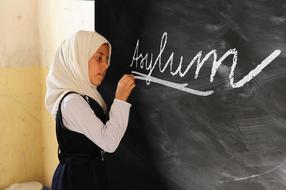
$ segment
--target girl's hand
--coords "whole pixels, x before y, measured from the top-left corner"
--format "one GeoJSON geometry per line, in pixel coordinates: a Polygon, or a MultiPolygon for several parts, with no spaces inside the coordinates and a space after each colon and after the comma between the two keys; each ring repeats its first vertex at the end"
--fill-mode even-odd
{"type": "Polygon", "coordinates": [[[119,80],[116,91],[115,98],[120,100],[127,101],[128,98],[131,92],[135,87],[135,80],[134,75],[130,74],[126,74],[119,80]]]}

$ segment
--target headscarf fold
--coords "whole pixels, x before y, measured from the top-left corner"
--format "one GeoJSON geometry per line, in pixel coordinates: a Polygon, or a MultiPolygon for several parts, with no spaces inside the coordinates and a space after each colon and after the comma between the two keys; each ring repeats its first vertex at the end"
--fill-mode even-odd
{"type": "Polygon", "coordinates": [[[55,59],[50,68],[46,79],[47,91],[45,97],[45,103],[48,110],[55,117],[58,109],[58,105],[60,101],[65,94],[70,91],[76,92],[80,94],[89,96],[98,102],[102,108],[106,111],[106,104],[99,92],[98,93],[97,87],[90,82],[88,72],[88,62],[89,60],[100,46],[105,43],[109,45],[109,62],[110,64],[111,50],[111,44],[101,35],[96,32],[88,31],[78,31],[69,38],[62,42],[56,53],[55,59]]]}

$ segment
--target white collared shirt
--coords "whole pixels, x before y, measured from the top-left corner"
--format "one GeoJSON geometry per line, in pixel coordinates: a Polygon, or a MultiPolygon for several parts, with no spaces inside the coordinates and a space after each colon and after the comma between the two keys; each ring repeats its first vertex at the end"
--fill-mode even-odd
{"type": "Polygon", "coordinates": [[[105,124],[96,116],[91,108],[84,98],[80,94],[73,93],[66,96],[62,102],[61,107],[63,123],[65,127],[73,131],[83,134],[103,150],[110,153],[114,152],[117,148],[126,130],[128,123],[129,119],[129,115],[131,104],[127,102],[118,99],[114,99],[109,112],[109,119],[105,124]]]}

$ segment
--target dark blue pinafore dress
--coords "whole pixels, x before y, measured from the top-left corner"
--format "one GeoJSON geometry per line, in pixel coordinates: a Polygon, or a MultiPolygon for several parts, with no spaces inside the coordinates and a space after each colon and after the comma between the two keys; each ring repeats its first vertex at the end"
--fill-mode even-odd
{"type": "MultiPolygon", "coordinates": [[[[64,126],[62,121],[61,106],[62,101],[68,94],[76,92],[68,92],[62,99],[59,104],[59,108],[57,112],[56,119],[56,132],[58,144],[59,145],[58,152],[58,158],[60,163],[58,165],[53,176],[52,183],[52,190],[104,190],[108,189],[107,177],[103,155],[103,151],[95,144],[84,135],[80,133],[70,130],[64,126]]],[[[81,95],[88,103],[96,116],[104,123],[106,123],[106,119],[104,111],[98,103],[90,97],[81,95]]]]}

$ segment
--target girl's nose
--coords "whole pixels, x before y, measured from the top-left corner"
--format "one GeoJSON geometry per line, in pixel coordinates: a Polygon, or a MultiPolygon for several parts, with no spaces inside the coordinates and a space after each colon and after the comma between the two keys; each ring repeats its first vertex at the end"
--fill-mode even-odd
{"type": "Polygon", "coordinates": [[[104,70],[107,70],[109,66],[109,65],[108,61],[104,61],[103,66],[104,70]]]}

